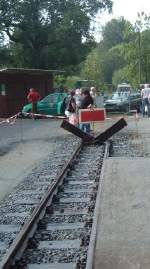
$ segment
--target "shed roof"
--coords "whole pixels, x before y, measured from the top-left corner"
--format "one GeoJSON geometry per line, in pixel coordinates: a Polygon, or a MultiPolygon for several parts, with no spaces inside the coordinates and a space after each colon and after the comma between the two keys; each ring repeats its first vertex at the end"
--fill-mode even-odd
{"type": "Polygon", "coordinates": [[[16,68],[3,68],[5,69],[0,69],[0,73],[11,74],[24,74],[35,75],[39,75],[50,74],[54,73],[58,74],[63,73],[66,71],[58,70],[53,70],[37,69],[32,69],[16,68]]]}

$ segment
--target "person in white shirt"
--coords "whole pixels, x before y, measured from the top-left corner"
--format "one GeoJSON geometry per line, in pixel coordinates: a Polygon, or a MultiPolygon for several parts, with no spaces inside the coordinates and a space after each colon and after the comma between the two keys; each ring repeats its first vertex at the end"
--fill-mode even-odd
{"type": "Polygon", "coordinates": [[[150,105],[149,98],[150,92],[150,88],[148,84],[145,84],[143,89],[141,90],[142,104],[142,113],[143,117],[145,116],[146,112],[146,107],[147,109],[147,113],[149,117],[150,115],[150,105]]]}
{"type": "Polygon", "coordinates": [[[150,94],[149,92],[148,99],[148,117],[150,117],[150,94]]]}

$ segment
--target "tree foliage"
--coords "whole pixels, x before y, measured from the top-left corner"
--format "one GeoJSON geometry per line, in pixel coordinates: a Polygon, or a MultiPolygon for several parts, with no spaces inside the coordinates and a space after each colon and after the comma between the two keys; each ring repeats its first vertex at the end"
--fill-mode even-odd
{"type": "Polygon", "coordinates": [[[91,76],[96,78],[96,81],[101,81],[101,83],[110,84],[114,84],[116,87],[118,83],[125,82],[130,82],[132,85],[137,86],[141,83],[150,83],[150,21],[150,17],[143,13],[139,14],[135,25],[133,25],[124,19],[125,18],[114,19],[107,23],[102,32],[102,39],[97,48],[92,51],[89,55],[84,63],[82,72],[86,70],[88,65],[88,71],[91,76]],[[92,68],[92,63],[94,58],[96,58],[97,64],[98,68],[96,70],[92,68]],[[93,52],[97,53],[96,57],[94,56],[93,52]]]}
{"type": "Polygon", "coordinates": [[[127,40],[127,37],[125,37],[125,32],[128,27],[130,27],[130,23],[127,21],[122,17],[118,18],[120,19],[113,19],[110,21],[103,27],[102,32],[102,39],[101,46],[106,50],[108,50],[117,45],[125,41],[126,38],[127,40]]]}
{"type": "Polygon", "coordinates": [[[39,68],[53,68],[68,67],[79,64],[85,57],[90,48],[94,45],[93,39],[90,35],[89,29],[90,29],[90,18],[99,10],[107,9],[111,10],[112,4],[111,0],[34,0],[0,0],[0,26],[3,32],[9,37],[10,43],[9,45],[12,51],[12,59],[13,65],[19,66],[39,68]],[[83,43],[83,37],[87,41],[83,43]]]}
{"type": "Polygon", "coordinates": [[[118,19],[118,20],[114,19],[107,23],[105,27],[103,28],[102,37],[102,41],[98,44],[97,48],[92,51],[88,56],[86,60],[83,64],[82,72],[82,76],[86,76],[86,70],[88,70],[88,78],[91,79],[95,79],[97,82],[97,84],[102,83],[112,84],[112,79],[114,70],[117,70],[123,67],[125,63],[125,61],[120,51],[120,45],[122,44],[125,30],[128,24],[129,23],[122,18],[118,19]]]}

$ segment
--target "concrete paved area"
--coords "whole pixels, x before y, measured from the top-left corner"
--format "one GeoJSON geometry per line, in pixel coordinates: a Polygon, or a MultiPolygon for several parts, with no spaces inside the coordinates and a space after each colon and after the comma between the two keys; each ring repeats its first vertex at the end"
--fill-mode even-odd
{"type": "Polygon", "coordinates": [[[68,133],[59,127],[61,122],[62,121],[44,120],[39,120],[35,121],[26,119],[24,120],[19,120],[13,125],[3,124],[5,125],[0,125],[0,200],[4,198],[4,196],[11,192],[11,190],[29,174],[33,168],[39,164],[47,155],[54,151],[58,143],[62,141],[62,137],[68,133]]]}
{"type": "MultiPolygon", "coordinates": [[[[97,237],[95,254],[94,269],[150,269],[150,188],[150,157],[136,157],[132,158],[128,157],[113,157],[107,159],[105,165],[101,193],[101,197],[99,213],[99,217],[97,231],[97,237]]],[[[137,122],[131,117],[128,121],[128,127],[121,132],[123,133],[128,132],[133,134],[133,143],[134,143],[150,156],[150,118],[141,119],[137,122]]]]}

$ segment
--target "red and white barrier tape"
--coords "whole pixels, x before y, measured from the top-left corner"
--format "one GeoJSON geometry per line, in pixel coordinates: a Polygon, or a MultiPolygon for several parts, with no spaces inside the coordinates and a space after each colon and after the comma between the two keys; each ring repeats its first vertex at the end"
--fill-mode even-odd
{"type": "Polygon", "coordinates": [[[21,118],[21,116],[29,116],[33,118],[34,116],[37,117],[43,118],[58,119],[66,119],[66,117],[64,116],[57,116],[49,115],[29,113],[24,112],[20,112],[16,114],[11,117],[8,118],[4,120],[0,121],[0,124],[5,124],[3,123],[11,124],[11,125],[15,123],[18,117],[21,118]]]}
{"type": "Polygon", "coordinates": [[[15,123],[17,119],[20,114],[20,112],[16,114],[11,117],[8,118],[4,120],[0,121],[0,124],[8,123],[9,124],[14,124],[15,123]]]}
{"type": "Polygon", "coordinates": [[[33,117],[34,116],[43,118],[58,119],[66,119],[66,116],[58,116],[48,115],[42,114],[32,113],[22,112],[21,115],[25,116],[29,116],[33,117]]]}

